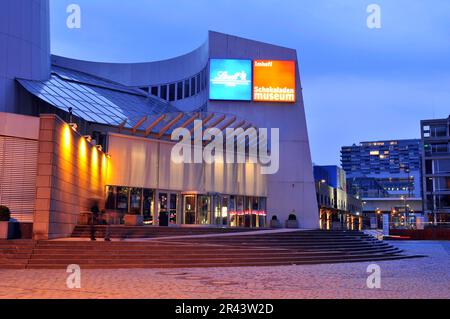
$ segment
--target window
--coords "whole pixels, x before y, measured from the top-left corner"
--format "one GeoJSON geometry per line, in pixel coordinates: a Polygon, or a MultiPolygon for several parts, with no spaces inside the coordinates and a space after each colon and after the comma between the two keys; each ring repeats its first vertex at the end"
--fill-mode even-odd
{"type": "Polygon", "coordinates": [[[449,149],[447,143],[438,143],[434,144],[429,144],[425,145],[425,152],[427,156],[430,156],[434,154],[446,154],[450,151],[447,150],[449,149]]]}
{"type": "Polygon", "coordinates": [[[177,85],[177,100],[179,100],[183,99],[183,82],[178,82],[177,85]]]}
{"type": "Polygon", "coordinates": [[[191,96],[194,96],[196,92],[195,81],[195,77],[194,77],[192,78],[191,79],[191,96]]]}
{"type": "Polygon", "coordinates": [[[156,96],[158,96],[158,90],[159,92],[158,87],[159,86],[154,86],[152,87],[151,88],[151,95],[156,96]]]}
{"type": "Polygon", "coordinates": [[[447,129],[446,125],[434,125],[430,127],[431,135],[433,137],[443,137],[447,136],[447,129]]]}
{"type": "Polygon", "coordinates": [[[450,177],[435,177],[433,178],[427,178],[427,191],[430,192],[435,192],[450,191],[450,177]]]}
{"type": "Polygon", "coordinates": [[[433,163],[433,172],[429,173],[427,170],[427,174],[429,174],[433,173],[433,174],[440,173],[450,173],[450,159],[443,159],[441,160],[434,160],[433,163]]]}
{"type": "Polygon", "coordinates": [[[175,84],[170,84],[169,87],[169,101],[174,101],[175,99],[175,91],[176,87],[175,84]]]}
{"type": "Polygon", "coordinates": [[[143,87],[139,89],[143,90],[146,94],[147,93],[148,95],[149,91],[149,87],[143,87]]]}
{"type": "Polygon", "coordinates": [[[435,197],[436,205],[436,209],[450,209],[450,195],[441,195],[435,197]]]}
{"type": "Polygon", "coordinates": [[[125,187],[118,187],[117,190],[117,209],[122,211],[124,212],[128,212],[129,194],[129,188],[125,187]]]}
{"type": "Polygon", "coordinates": [[[116,188],[111,186],[107,186],[107,192],[106,190],[107,195],[106,197],[105,208],[111,210],[115,210],[116,208],[116,196],[117,196],[116,192],[116,188]]]}
{"type": "Polygon", "coordinates": [[[130,212],[136,215],[140,215],[141,214],[142,196],[142,189],[140,188],[131,188],[130,193],[130,212]]]}
{"type": "Polygon", "coordinates": [[[201,84],[200,80],[201,82],[200,74],[198,74],[197,77],[197,91],[196,91],[198,95],[200,92],[200,82],[201,84]]]}
{"type": "Polygon", "coordinates": [[[160,98],[164,100],[167,100],[167,85],[162,85],[164,86],[161,86],[160,98]]]}
{"type": "Polygon", "coordinates": [[[154,208],[154,191],[149,189],[144,189],[143,194],[143,212],[144,222],[148,224],[153,224],[154,208]]]}
{"type": "Polygon", "coordinates": [[[184,98],[186,98],[190,97],[190,82],[189,80],[185,80],[184,87],[184,98]]]}

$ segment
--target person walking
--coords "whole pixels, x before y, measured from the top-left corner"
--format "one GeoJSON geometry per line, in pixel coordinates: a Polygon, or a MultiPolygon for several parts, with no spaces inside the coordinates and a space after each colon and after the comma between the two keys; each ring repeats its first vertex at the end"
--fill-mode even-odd
{"type": "Polygon", "coordinates": [[[98,217],[98,215],[100,211],[98,206],[96,203],[92,205],[91,210],[91,241],[96,241],[96,227],[95,227],[98,217]]]}

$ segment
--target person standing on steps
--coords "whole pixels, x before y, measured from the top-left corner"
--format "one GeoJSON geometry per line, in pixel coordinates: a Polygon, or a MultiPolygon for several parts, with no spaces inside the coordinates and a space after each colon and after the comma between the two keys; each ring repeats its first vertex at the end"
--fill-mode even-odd
{"type": "Polygon", "coordinates": [[[93,201],[91,207],[91,241],[96,241],[96,228],[95,226],[98,219],[98,216],[100,211],[98,205],[99,204],[95,201],[93,201]]]}

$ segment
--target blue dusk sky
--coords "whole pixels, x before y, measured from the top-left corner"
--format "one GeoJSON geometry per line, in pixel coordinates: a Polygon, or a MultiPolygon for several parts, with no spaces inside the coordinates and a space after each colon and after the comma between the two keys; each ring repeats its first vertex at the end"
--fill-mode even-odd
{"type": "Polygon", "coordinates": [[[298,54],[312,154],[314,164],[327,165],[340,164],[340,146],[371,140],[420,138],[420,119],[441,118],[450,116],[450,0],[214,0],[51,0],[51,33],[53,54],[94,61],[123,62],[145,62],[169,58],[189,52],[205,41],[208,29],[297,49],[298,54]],[[81,6],[81,29],[68,29],[66,8],[71,2],[81,6]],[[368,29],[366,22],[369,15],[366,10],[370,4],[378,4],[381,9],[381,29],[368,29]]]}

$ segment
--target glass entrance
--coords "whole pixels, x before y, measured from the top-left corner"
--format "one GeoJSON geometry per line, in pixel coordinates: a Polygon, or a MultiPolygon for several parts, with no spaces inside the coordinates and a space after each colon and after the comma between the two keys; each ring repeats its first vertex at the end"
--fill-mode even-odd
{"type": "Polygon", "coordinates": [[[196,224],[196,195],[184,195],[183,198],[183,206],[184,224],[188,225],[192,225],[196,224]]]}
{"type": "Polygon", "coordinates": [[[206,225],[210,223],[210,217],[209,219],[211,208],[211,200],[210,196],[199,195],[198,198],[198,223],[202,225],[206,225]]]}
{"type": "Polygon", "coordinates": [[[160,192],[158,196],[158,208],[159,226],[164,226],[175,225],[177,224],[178,208],[178,194],[174,193],[164,192],[160,192]]]}
{"type": "Polygon", "coordinates": [[[159,226],[167,226],[169,225],[169,221],[168,200],[168,193],[159,193],[158,198],[158,222],[159,226]]]}
{"type": "Polygon", "coordinates": [[[171,225],[175,225],[177,224],[177,220],[178,202],[178,196],[179,195],[171,193],[173,194],[170,194],[169,209],[169,222],[171,225]]]}
{"type": "Polygon", "coordinates": [[[154,223],[154,191],[149,189],[144,189],[143,194],[143,213],[144,223],[149,225],[153,225],[154,223]]]}
{"type": "Polygon", "coordinates": [[[214,222],[212,222],[216,225],[221,226],[228,226],[228,213],[229,197],[220,195],[216,195],[212,197],[213,205],[214,222]]]}

